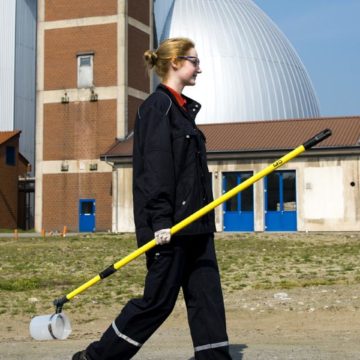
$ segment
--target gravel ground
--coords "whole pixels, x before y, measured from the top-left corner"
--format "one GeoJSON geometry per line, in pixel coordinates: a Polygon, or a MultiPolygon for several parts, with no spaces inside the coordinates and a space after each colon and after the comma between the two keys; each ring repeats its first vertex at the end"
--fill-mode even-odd
{"type": "MultiPolygon", "coordinates": [[[[277,292],[268,290],[256,291],[244,291],[225,296],[229,334],[233,360],[296,360],[353,360],[360,359],[360,284],[351,286],[336,286],[316,287],[277,292]]],[[[0,360],[11,360],[60,360],[71,359],[72,354],[100,336],[103,330],[109,325],[117,310],[112,308],[102,313],[96,313],[96,320],[86,319],[81,313],[71,319],[73,331],[68,340],[59,341],[36,341],[31,339],[28,333],[29,318],[24,317],[6,317],[4,314],[0,315],[1,326],[0,345],[0,360]]],[[[172,315],[144,346],[134,358],[136,360],[191,360],[193,355],[183,300],[179,300],[172,315]]]]}

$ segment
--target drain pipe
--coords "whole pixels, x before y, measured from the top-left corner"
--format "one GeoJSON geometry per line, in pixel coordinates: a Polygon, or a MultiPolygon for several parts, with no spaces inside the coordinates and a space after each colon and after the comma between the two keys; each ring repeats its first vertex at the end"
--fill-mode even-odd
{"type": "Polygon", "coordinates": [[[105,163],[112,167],[112,198],[113,200],[114,198],[114,192],[116,193],[115,197],[115,211],[114,208],[114,200],[113,201],[112,218],[112,232],[118,232],[118,202],[119,198],[118,185],[118,170],[115,165],[115,162],[110,162],[107,155],[104,155],[103,158],[105,163]],[[114,183],[114,176],[115,178],[115,186],[114,183]],[[114,174],[114,170],[115,172],[115,177],[114,174]],[[115,220],[114,218],[115,215],[115,220]]]}

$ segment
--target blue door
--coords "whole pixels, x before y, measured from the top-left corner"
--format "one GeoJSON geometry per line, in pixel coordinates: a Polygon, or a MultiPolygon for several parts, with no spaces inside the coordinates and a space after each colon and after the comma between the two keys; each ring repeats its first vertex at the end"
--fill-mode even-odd
{"type": "Polygon", "coordinates": [[[79,231],[82,232],[93,232],[96,230],[95,223],[96,209],[95,205],[96,205],[95,199],[80,199],[79,202],[79,231]]]}
{"type": "MultiPolygon", "coordinates": [[[[227,201],[223,206],[223,212],[224,216],[223,221],[223,231],[254,231],[254,220],[253,197],[253,186],[251,186],[227,201]]],[[[224,173],[223,178],[223,194],[236,186],[245,181],[252,176],[252,172],[230,172],[228,173],[224,173]]]]}
{"type": "Polygon", "coordinates": [[[265,178],[265,231],[296,231],[297,229],[296,192],[296,175],[295,171],[277,171],[272,173],[265,178]]]}

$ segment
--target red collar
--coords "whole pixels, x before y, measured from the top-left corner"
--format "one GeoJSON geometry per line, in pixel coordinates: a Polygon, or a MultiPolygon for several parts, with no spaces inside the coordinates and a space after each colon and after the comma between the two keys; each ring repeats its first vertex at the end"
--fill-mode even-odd
{"type": "Polygon", "coordinates": [[[175,98],[177,102],[180,107],[184,107],[186,103],[186,100],[182,95],[172,88],[164,84],[163,84],[171,93],[175,98]]]}

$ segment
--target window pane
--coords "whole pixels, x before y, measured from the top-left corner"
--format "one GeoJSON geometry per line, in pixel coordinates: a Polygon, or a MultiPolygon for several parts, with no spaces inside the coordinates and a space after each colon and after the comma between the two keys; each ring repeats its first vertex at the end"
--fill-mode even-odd
{"type": "MultiPolygon", "coordinates": [[[[248,188],[244,190],[240,193],[241,201],[241,211],[253,211],[253,185],[248,188]]],[[[253,175],[250,173],[242,173],[241,176],[241,183],[242,183],[251,177],[253,175]]]]}
{"type": "Polygon", "coordinates": [[[295,171],[290,171],[292,172],[284,172],[283,175],[283,180],[284,206],[284,211],[295,211],[296,209],[296,186],[295,175],[295,171]]]}
{"type": "Polygon", "coordinates": [[[93,214],[93,202],[91,201],[87,202],[82,202],[81,205],[81,214],[84,215],[89,215],[93,214]]]}
{"type": "Polygon", "coordinates": [[[88,88],[93,86],[93,56],[91,55],[87,55],[85,56],[79,56],[78,59],[78,87],[81,88],[88,88]]]}
{"type": "MultiPolygon", "coordinates": [[[[235,173],[228,173],[226,174],[225,175],[225,181],[226,185],[224,190],[226,192],[237,186],[237,174],[235,173]]],[[[238,196],[234,196],[234,197],[228,200],[225,204],[225,210],[228,211],[237,211],[238,209],[238,196]]]]}
{"type": "Polygon", "coordinates": [[[80,66],[91,66],[91,57],[89,56],[81,56],[80,59],[80,66]]]}
{"type": "Polygon", "coordinates": [[[16,164],[15,153],[15,147],[11,146],[7,146],[6,149],[6,164],[9,165],[14,165],[16,164]]]}
{"type": "Polygon", "coordinates": [[[279,174],[277,173],[272,173],[268,175],[267,180],[267,210],[270,211],[280,211],[280,201],[279,180],[279,174]]]}

